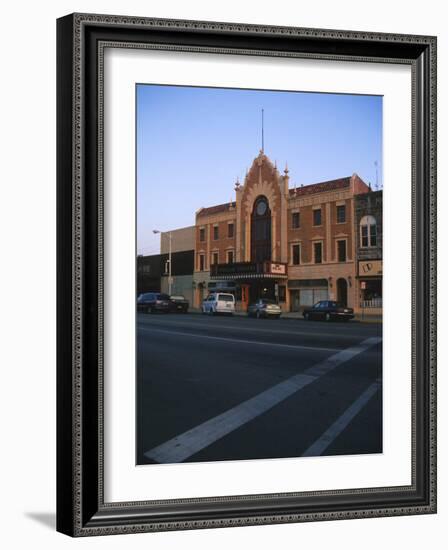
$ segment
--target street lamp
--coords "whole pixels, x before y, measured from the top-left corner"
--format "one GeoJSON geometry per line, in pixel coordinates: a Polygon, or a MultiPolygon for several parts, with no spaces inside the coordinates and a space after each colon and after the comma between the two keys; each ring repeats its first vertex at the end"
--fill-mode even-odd
{"type": "Polygon", "coordinates": [[[172,263],[172,234],[170,230],[168,233],[164,233],[159,230],[155,229],[153,231],[154,234],[168,235],[169,239],[169,255],[168,264],[169,262],[168,271],[168,293],[171,297],[172,285],[172,275],[171,277],[172,271],[171,267],[172,263]]]}

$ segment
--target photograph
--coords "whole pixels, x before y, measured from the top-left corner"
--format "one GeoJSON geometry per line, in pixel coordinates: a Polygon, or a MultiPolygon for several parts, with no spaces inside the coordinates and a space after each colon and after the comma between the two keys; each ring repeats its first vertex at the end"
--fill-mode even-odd
{"type": "MultiPolygon", "coordinates": [[[[254,460],[381,454],[383,450],[383,360],[382,356],[383,298],[383,188],[394,184],[383,180],[383,96],[313,91],[182,86],[140,82],[135,84],[136,262],[136,389],[136,465],[254,460]]],[[[386,302],[385,308],[400,307],[386,302]]]]}

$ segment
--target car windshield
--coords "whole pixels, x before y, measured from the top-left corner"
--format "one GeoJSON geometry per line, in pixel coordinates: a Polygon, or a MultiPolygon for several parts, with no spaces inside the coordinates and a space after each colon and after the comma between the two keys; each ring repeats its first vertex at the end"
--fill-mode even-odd
{"type": "Polygon", "coordinates": [[[339,308],[344,307],[342,303],[333,301],[331,302],[329,302],[330,307],[339,308]]]}
{"type": "Polygon", "coordinates": [[[159,294],[157,297],[158,300],[168,300],[171,298],[166,294],[159,294]]]}
{"type": "Polygon", "coordinates": [[[176,296],[171,296],[171,300],[185,300],[184,296],[178,295],[176,296]]]}
{"type": "Polygon", "coordinates": [[[147,300],[152,298],[152,294],[148,293],[146,293],[139,296],[138,301],[142,301],[147,300]]]}

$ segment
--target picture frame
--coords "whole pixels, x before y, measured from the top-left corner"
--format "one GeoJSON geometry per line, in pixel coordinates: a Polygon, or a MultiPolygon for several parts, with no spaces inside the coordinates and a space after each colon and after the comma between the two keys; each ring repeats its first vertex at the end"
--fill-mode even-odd
{"type": "Polygon", "coordinates": [[[58,232],[57,315],[57,530],[72,537],[297,522],[436,513],[436,42],[436,37],[193,21],[87,14],[73,14],[57,20],[57,228],[58,232]],[[412,263],[412,365],[412,481],[411,485],[330,490],[155,500],[149,494],[144,501],[106,502],[104,498],[104,274],[104,191],[103,180],[104,128],[103,124],[104,78],[103,54],[108,43],[133,50],[148,44],[162,50],[254,55],[368,63],[395,63],[412,66],[412,263]]]}

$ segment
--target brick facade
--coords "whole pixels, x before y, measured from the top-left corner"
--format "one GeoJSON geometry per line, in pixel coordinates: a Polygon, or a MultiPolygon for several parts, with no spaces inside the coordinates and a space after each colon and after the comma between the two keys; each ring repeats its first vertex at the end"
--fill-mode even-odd
{"type": "Polygon", "coordinates": [[[246,175],[244,182],[235,184],[236,201],[197,210],[195,224],[195,270],[193,278],[195,290],[195,306],[199,308],[203,298],[216,284],[230,287],[234,285],[239,307],[243,310],[247,305],[247,299],[253,299],[259,291],[278,299],[284,310],[299,310],[316,298],[339,299],[356,308],[358,304],[356,282],[357,270],[357,244],[355,234],[355,197],[369,194],[369,188],[357,175],[290,189],[288,168],[281,173],[261,150],[246,175]],[[254,266],[254,239],[260,239],[261,223],[268,223],[270,248],[265,256],[270,263],[254,266]],[[266,204],[260,211],[267,213],[261,216],[256,209],[259,200],[266,204]],[[233,223],[233,236],[229,236],[228,225],[233,223]],[[232,266],[223,264],[235,264],[235,277],[232,281],[232,266]],[[254,272],[243,275],[245,265],[254,272]],[[215,268],[211,265],[214,261],[220,265],[215,268]],[[220,275],[225,274],[224,281],[220,281],[220,275]],[[233,251],[233,256],[228,256],[229,251],[233,251]],[[248,298],[244,298],[246,289],[248,298]]]}

